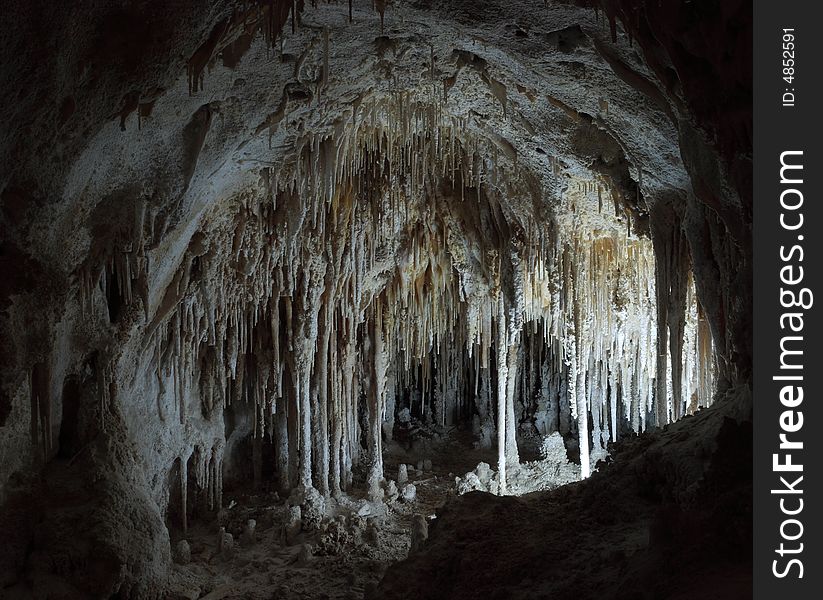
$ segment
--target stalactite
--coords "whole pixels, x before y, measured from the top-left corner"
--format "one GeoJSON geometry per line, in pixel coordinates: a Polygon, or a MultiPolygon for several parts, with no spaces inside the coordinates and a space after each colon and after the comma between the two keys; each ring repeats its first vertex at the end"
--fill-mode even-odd
{"type": "Polygon", "coordinates": [[[31,435],[33,445],[41,444],[39,448],[44,459],[48,458],[53,445],[51,428],[52,420],[51,377],[50,365],[45,362],[36,362],[32,368],[30,381],[31,399],[31,435]]]}
{"type": "Polygon", "coordinates": [[[179,456],[180,464],[180,481],[179,481],[181,500],[182,528],[184,536],[188,534],[188,462],[189,456],[179,456]]]}
{"type": "Polygon", "coordinates": [[[520,464],[516,438],[516,422],[514,406],[515,398],[515,389],[517,378],[518,365],[519,339],[519,335],[515,337],[515,343],[509,345],[504,354],[507,355],[507,361],[505,383],[506,387],[505,396],[505,449],[506,463],[512,465],[520,464]]]}
{"type": "Polygon", "coordinates": [[[498,292],[497,318],[497,343],[496,347],[498,388],[497,393],[497,408],[498,414],[497,427],[499,495],[506,494],[506,430],[507,408],[506,404],[507,388],[507,350],[505,310],[505,306],[502,292],[498,292]]]}
{"type": "Polygon", "coordinates": [[[328,359],[330,350],[331,328],[331,322],[330,315],[331,307],[327,300],[321,305],[322,316],[320,328],[320,343],[316,359],[317,365],[315,383],[315,393],[317,397],[317,419],[315,453],[317,460],[317,466],[316,479],[320,493],[324,495],[329,495],[329,445],[328,424],[329,386],[328,359]]]}
{"type": "MultiPolygon", "coordinates": [[[[647,413],[663,398],[674,397],[678,412],[707,404],[711,398],[712,344],[690,280],[679,281],[671,311],[684,314],[682,320],[666,317],[667,331],[681,331],[682,344],[659,346],[666,355],[683,354],[683,371],[661,379],[666,363],[652,350],[661,338],[654,324],[663,288],[675,280],[659,278],[661,251],[631,229],[620,195],[601,180],[572,179],[556,208],[554,227],[544,230],[507,208],[506,198],[529,193],[515,154],[494,138],[465,137],[465,123],[405,94],[358,102],[345,122],[329,134],[302,133],[294,138],[294,159],[262,170],[260,194],[247,192],[232,200],[237,211],[213,226],[228,250],[225,256],[206,253],[202,235],[193,241],[149,323],[158,357],[156,378],[172,377],[181,420],[194,417],[189,396],[198,393],[203,417],[228,409],[253,414],[253,472],[259,479],[264,434],[273,436],[278,483],[284,491],[297,483],[337,496],[351,488],[354,467],[365,460],[368,486],[379,496],[383,437],[390,441],[395,412],[408,407],[415,418],[435,417],[432,425],[442,430],[477,413],[477,432],[482,444],[491,444],[497,429],[500,493],[506,493],[506,477],[518,463],[517,436],[531,421],[541,434],[577,432],[583,475],[604,455],[605,438],[617,439],[621,428],[645,429],[647,413]],[[603,193],[611,196],[618,211],[603,210],[603,193]]],[[[117,285],[129,299],[137,263],[129,256],[112,261],[117,285]]]]}
{"type": "Polygon", "coordinates": [[[290,463],[289,450],[289,434],[288,401],[282,396],[278,402],[276,425],[276,435],[275,458],[278,475],[278,485],[281,491],[288,490],[290,486],[289,467],[290,463]]]}
{"type": "Polygon", "coordinates": [[[371,369],[368,392],[369,400],[369,418],[370,422],[369,441],[370,466],[367,481],[370,497],[377,498],[381,496],[380,484],[383,477],[381,422],[380,417],[386,383],[387,358],[385,354],[385,348],[383,328],[383,308],[378,298],[371,321],[370,337],[372,356],[371,369]]]}

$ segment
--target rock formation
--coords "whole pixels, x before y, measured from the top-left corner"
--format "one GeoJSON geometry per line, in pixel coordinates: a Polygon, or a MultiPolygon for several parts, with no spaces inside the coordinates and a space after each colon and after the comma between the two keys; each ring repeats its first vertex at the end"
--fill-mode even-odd
{"type": "MultiPolygon", "coordinates": [[[[172,559],[190,563],[194,549],[180,544],[196,522],[218,520],[229,488],[247,486],[291,498],[280,536],[289,547],[314,530],[333,548],[338,537],[324,520],[354,497],[412,507],[422,494],[405,463],[385,463],[403,431],[435,445],[455,430],[473,429],[478,448],[495,450],[495,493],[516,490],[526,440],[550,440],[552,457],[564,448],[584,479],[607,457],[609,444],[668,424],[712,405],[717,393],[747,388],[751,367],[751,74],[744,55],[729,59],[718,44],[750,49],[750,16],[743,5],[711,9],[664,3],[499,1],[310,3],[273,0],[188,5],[140,0],[82,9],[42,2],[10,2],[2,39],[0,195],[0,523],[10,536],[0,553],[0,586],[24,595],[155,597],[167,593],[172,559]]],[[[750,394],[729,392],[722,410],[740,420],[750,416],[750,394]]],[[[263,522],[247,517],[235,533],[244,548],[256,548],[263,522]]],[[[222,529],[218,547],[226,560],[240,550],[222,529]]],[[[304,542],[297,562],[308,569],[320,559],[304,542]]],[[[416,534],[415,557],[426,551],[416,534]]]]}

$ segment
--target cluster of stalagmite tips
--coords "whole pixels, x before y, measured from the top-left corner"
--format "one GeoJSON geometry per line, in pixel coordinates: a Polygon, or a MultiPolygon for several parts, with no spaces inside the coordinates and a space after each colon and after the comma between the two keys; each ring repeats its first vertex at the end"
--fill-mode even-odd
{"type": "MultiPolygon", "coordinates": [[[[115,289],[124,302],[144,298],[146,352],[154,355],[154,375],[163,386],[172,385],[181,423],[195,410],[202,419],[220,419],[224,409],[253,412],[254,475],[260,478],[261,440],[271,441],[279,487],[314,487],[322,494],[340,494],[353,486],[353,472],[363,472],[371,495],[378,495],[383,477],[382,446],[392,435],[396,416],[404,410],[439,427],[472,421],[481,446],[499,446],[499,491],[505,494],[506,466],[518,463],[517,438],[525,430],[547,435],[555,431],[577,439],[583,477],[604,454],[607,442],[710,403],[713,367],[711,337],[690,283],[680,339],[684,368],[673,374],[671,361],[658,362],[658,302],[655,252],[651,240],[630,233],[616,202],[603,204],[604,182],[567,185],[563,200],[554,203],[529,186],[516,160],[501,160],[491,141],[464,138],[460,124],[425,106],[405,106],[406,121],[390,118],[394,107],[366,106],[352,125],[327,136],[308,136],[296,142],[295,160],[260,172],[259,182],[240,196],[216,205],[193,237],[174,278],[152,306],[133,286],[145,286],[145,261],[138,259],[140,245],[87,280],[108,282],[106,289],[84,284],[84,298],[115,289]],[[533,207],[542,206],[554,221],[554,226],[540,226],[533,207]],[[596,215],[597,229],[587,215],[596,215]]],[[[223,445],[198,449],[198,475],[219,507],[223,445]]],[[[183,495],[188,481],[181,468],[183,495]]]]}

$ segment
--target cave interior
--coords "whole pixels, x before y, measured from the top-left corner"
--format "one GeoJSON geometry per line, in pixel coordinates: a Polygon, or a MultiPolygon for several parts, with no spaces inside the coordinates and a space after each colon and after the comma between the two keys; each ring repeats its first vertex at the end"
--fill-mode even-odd
{"type": "Polygon", "coordinates": [[[11,598],[622,598],[745,598],[751,594],[751,360],[752,352],[751,5],[744,2],[467,0],[245,1],[196,3],[120,0],[81,7],[10,1],[1,39],[0,340],[0,596],[11,598]]]}

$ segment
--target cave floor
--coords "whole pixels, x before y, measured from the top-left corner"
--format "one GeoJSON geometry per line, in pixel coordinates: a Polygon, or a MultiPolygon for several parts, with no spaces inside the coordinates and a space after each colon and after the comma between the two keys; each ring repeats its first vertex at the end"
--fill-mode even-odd
{"type": "MultiPolygon", "coordinates": [[[[223,496],[224,508],[215,518],[191,522],[186,538],[191,549],[191,560],[186,564],[175,563],[171,581],[170,598],[215,600],[233,598],[256,599],[359,599],[369,595],[389,566],[406,558],[410,550],[414,515],[432,518],[437,510],[455,491],[455,477],[473,469],[482,461],[493,464],[495,450],[472,447],[470,433],[455,431],[440,443],[428,446],[424,455],[396,444],[388,444],[384,452],[384,466],[387,479],[396,479],[400,463],[409,464],[408,481],[416,486],[416,498],[411,503],[399,500],[382,504],[367,503],[365,488],[356,486],[340,498],[328,500],[327,515],[345,526],[331,530],[302,531],[287,541],[283,531],[289,519],[288,502],[274,492],[257,492],[251,489],[228,491],[223,496]],[[217,550],[220,524],[235,538],[234,551],[227,556],[217,550]],[[243,540],[242,530],[249,519],[256,520],[254,543],[243,540]],[[418,468],[424,457],[431,461],[431,468],[422,470],[418,468]],[[312,549],[308,560],[306,545],[312,549]]],[[[182,538],[173,535],[173,544],[182,538]]]]}

